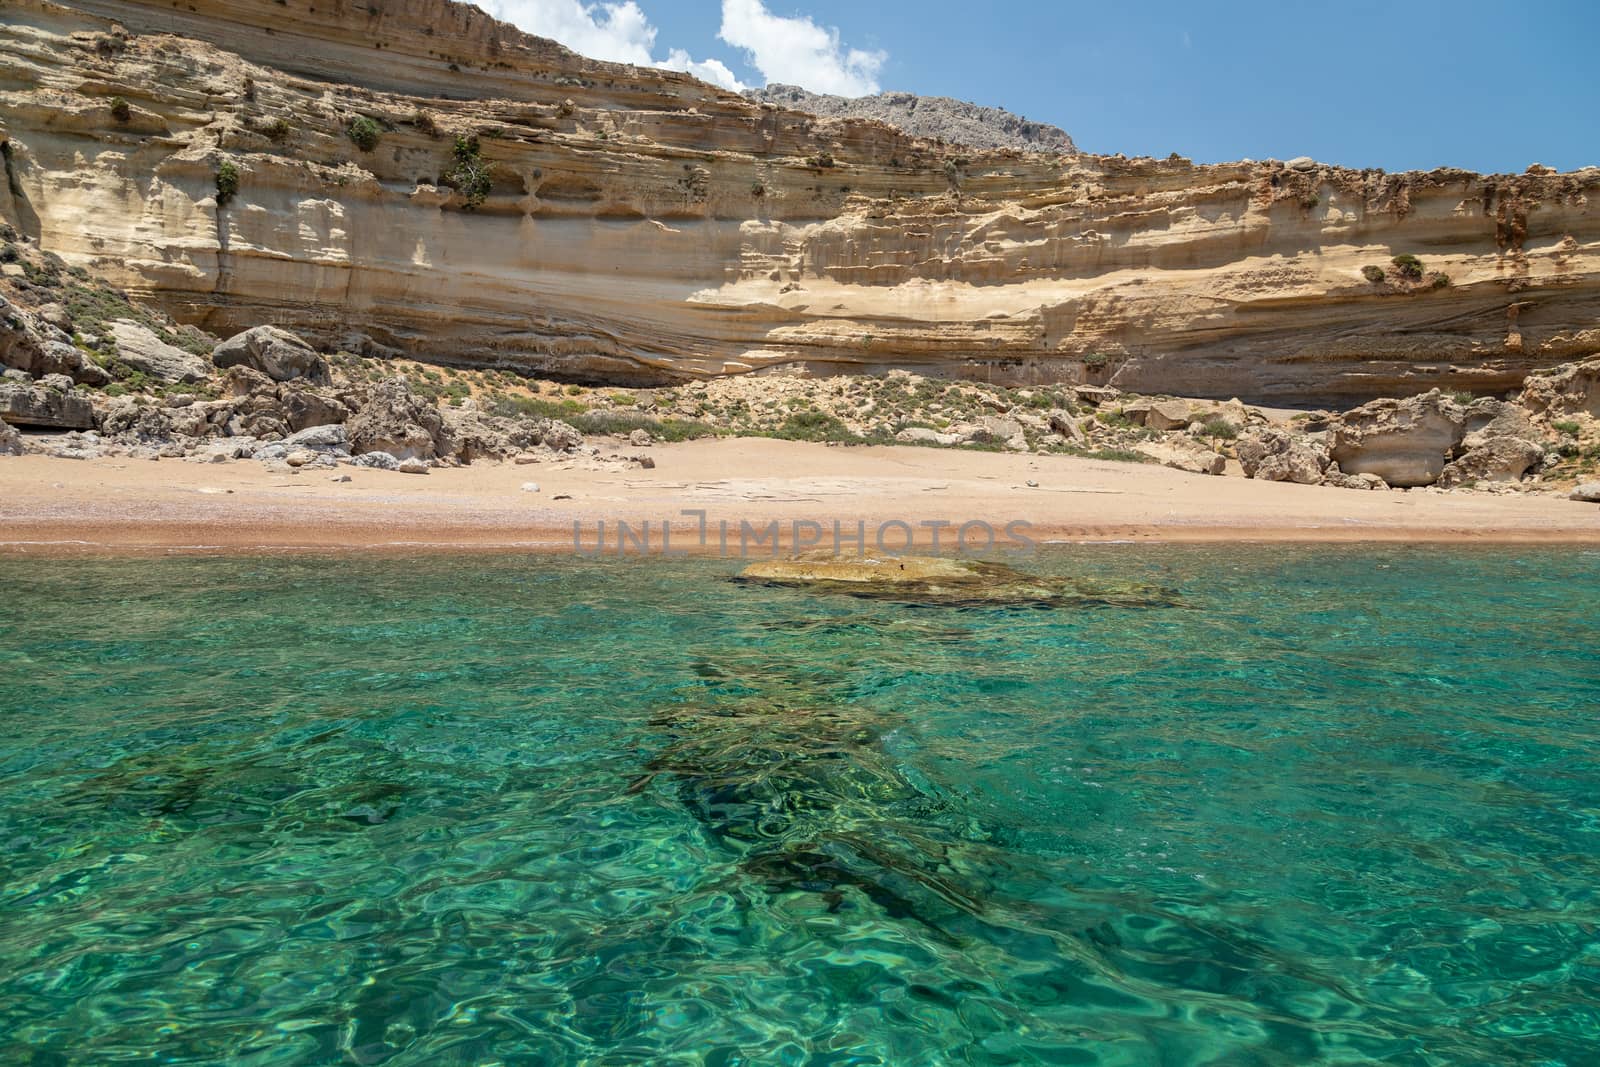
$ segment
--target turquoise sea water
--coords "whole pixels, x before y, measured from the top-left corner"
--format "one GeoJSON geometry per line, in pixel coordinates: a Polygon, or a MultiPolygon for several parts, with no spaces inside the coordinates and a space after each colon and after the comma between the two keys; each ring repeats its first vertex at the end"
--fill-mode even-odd
{"type": "Polygon", "coordinates": [[[1121,547],[1067,549],[1017,562],[1039,572],[1117,574],[1178,588],[1184,606],[1169,608],[937,609],[731,585],[726,562],[602,562],[551,558],[0,560],[0,1062],[306,1064],[1597,1064],[1600,1043],[1600,555],[1596,551],[1121,547]]]}

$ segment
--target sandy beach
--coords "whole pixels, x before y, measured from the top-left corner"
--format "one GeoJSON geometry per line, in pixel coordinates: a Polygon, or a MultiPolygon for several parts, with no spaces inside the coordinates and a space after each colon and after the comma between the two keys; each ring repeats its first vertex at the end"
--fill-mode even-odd
{"type": "Polygon", "coordinates": [[[1600,542],[1600,508],[1551,496],[1419,491],[1373,492],[1193,475],[1153,465],[906,447],[839,447],[762,439],[720,439],[656,446],[654,469],[590,470],[569,464],[486,464],[437,469],[425,476],[352,468],[282,473],[251,462],[213,464],[122,459],[80,461],[29,456],[0,460],[0,550],[15,553],[112,553],[145,551],[424,550],[503,549],[571,551],[576,541],[607,551],[735,552],[771,555],[770,523],[776,522],[779,550],[830,544],[838,522],[848,552],[864,526],[868,549],[951,548],[965,523],[965,548],[980,548],[989,534],[1047,541],[1600,542]],[[633,537],[618,549],[617,522],[626,523],[633,537]],[[670,543],[663,546],[661,529],[670,524],[670,543]]]}

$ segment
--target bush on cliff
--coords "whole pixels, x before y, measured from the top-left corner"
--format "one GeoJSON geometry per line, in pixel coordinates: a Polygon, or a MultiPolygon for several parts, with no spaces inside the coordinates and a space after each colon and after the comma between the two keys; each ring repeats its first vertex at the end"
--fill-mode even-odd
{"type": "Polygon", "coordinates": [[[349,123],[347,130],[347,134],[356,147],[364,152],[370,152],[377,146],[381,137],[381,129],[376,121],[366,116],[358,116],[349,123]]]}
{"type": "Polygon", "coordinates": [[[221,206],[227,203],[238,191],[240,184],[240,172],[237,166],[230,160],[223,160],[220,164],[216,174],[217,204],[221,206]]]}
{"type": "Polygon", "coordinates": [[[1408,254],[1401,254],[1392,259],[1393,264],[1401,276],[1412,281],[1420,280],[1424,273],[1424,267],[1422,261],[1414,255],[1408,254]]]}
{"type": "Polygon", "coordinates": [[[1378,284],[1384,282],[1386,278],[1386,271],[1380,266],[1370,264],[1362,267],[1362,274],[1367,281],[1374,284],[1378,284]]]}
{"type": "Polygon", "coordinates": [[[454,164],[442,177],[443,182],[461,194],[465,209],[475,209],[484,203],[492,187],[488,169],[481,159],[478,139],[457,136],[453,150],[454,164]]]}

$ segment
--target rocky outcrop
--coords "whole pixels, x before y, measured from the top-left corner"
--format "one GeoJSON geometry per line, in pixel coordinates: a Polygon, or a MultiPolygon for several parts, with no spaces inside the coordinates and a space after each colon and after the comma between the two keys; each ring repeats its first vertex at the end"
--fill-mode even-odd
{"type": "Polygon", "coordinates": [[[812,92],[795,85],[773,84],[745,91],[746,98],[828,118],[853,118],[879,121],[916,136],[974,149],[998,149],[1076,155],[1078,149],[1067,132],[1053,125],[1033,121],[1000,108],[987,107],[947,97],[919,95],[894,91],[853,98],[812,92]]]}
{"type": "Polygon", "coordinates": [[[94,425],[93,408],[88,398],[73,391],[71,380],[60,375],[52,375],[39,384],[0,380],[0,420],[13,425],[59,429],[88,429],[94,425]]]}
{"type": "Polygon", "coordinates": [[[400,459],[430,459],[439,455],[439,444],[443,421],[437,407],[413,394],[404,379],[395,377],[375,385],[348,424],[350,449],[353,453],[383,452],[400,459]]]}
{"type": "Polygon", "coordinates": [[[303,340],[292,333],[273,326],[258,326],[235,335],[216,346],[212,353],[212,363],[219,369],[241,366],[254,370],[279,383],[300,379],[315,384],[326,384],[329,380],[329,371],[325,360],[303,340]]]}
{"type": "Polygon", "coordinates": [[[0,366],[13,368],[33,377],[63,373],[79,384],[104,385],[111,380],[110,376],[70,342],[69,335],[46,315],[25,310],[0,295],[0,366]]]}
{"type": "Polygon", "coordinates": [[[1576,501],[1600,504],[1600,483],[1585,483],[1574,487],[1570,493],[1569,498],[1576,501]]]}
{"type": "Polygon", "coordinates": [[[1531,369],[1600,352],[1600,169],[1484,176],[1452,169],[1392,175],[1293,160],[1195,166],[1188,161],[954,149],[864,118],[823,118],[722,92],[680,74],[592,62],[444,0],[364,5],[223,0],[12,0],[0,25],[0,102],[9,175],[0,209],[15,227],[74,266],[91,268],[189,322],[223,334],[273,321],[318,344],[399,351],[459,366],[504,367],[577,381],[659,383],[781,368],[812,373],[910,368],[938,376],[1015,383],[1065,382],[1142,392],[1337,405],[1440,388],[1489,393],[1515,387],[1531,369]],[[364,151],[347,134],[357,116],[378,124],[379,143],[364,151]],[[1391,264],[1401,255],[1421,257],[1421,279],[1391,264]],[[130,105],[122,119],[107,104],[116,94],[130,105]]]}
{"type": "Polygon", "coordinates": [[[1371,402],[1341,416],[1332,431],[1329,455],[1346,474],[1375,474],[1393,487],[1429,486],[1437,481],[1447,462],[1465,436],[1466,413],[1461,406],[1437,390],[1405,400],[1384,399],[1371,402]]]}
{"type": "Polygon", "coordinates": [[[23,451],[23,446],[20,433],[5,421],[0,421],[0,456],[22,455],[23,451]]]}

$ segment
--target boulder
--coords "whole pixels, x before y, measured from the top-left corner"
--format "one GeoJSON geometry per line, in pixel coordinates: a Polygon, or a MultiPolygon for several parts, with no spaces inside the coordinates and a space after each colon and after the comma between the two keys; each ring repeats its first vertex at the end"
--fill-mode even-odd
{"type": "Polygon", "coordinates": [[[1168,442],[1152,442],[1139,445],[1136,450],[1168,467],[1191,473],[1222,476],[1226,468],[1226,458],[1220,454],[1197,444],[1189,445],[1176,440],[1168,442]]]}
{"type": "Polygon", "coordinates": [[[1340,488],[1367,491],[1389,488],[1379,476],[1370,473],[1357,475],[1347,474],[1340,469],[1337,463],[1331,463],[1324,474],[1323,484],[1340,488]]]}
{"type": "Polygon", "coordinates": [[[1528,471],[1541,465],[1545,454],[1544,445],[1510,435],[1477,440],[1476,445],[1445,466],[1438,479],[1438,484],[1445,487],[1454,487],[1470,482],[1519,482],[1528,471]]]}
{"type": "Polygon", "coordinates": [[[15,455],[21,455],[23,451],[22,439],[20,433],[8,423],[0,420],[0,456],[15,455]]]}
{"type": "Polygon", "coordinates": [[[1124,415],[1132,421],[1147,428],[1160,431],[1180,429],[1188,425],[1191,418],[1191,406],[1185,401],[1141,401],[1133,404],[1126,405],[1123,410],[1124,415]]]}
{"type": "Polygon", "coordinates": [[[101,433],[130,443],[147,444],[162,444],[170,442],[174,431],[169,409],[139,403],[134,397],[122,397],[114,400],[98,412],[97,425],[101,433]]]}
{"type": "Polygon", "coordinates": [[[311,427],[292,434],[283,439],[282,443],[289,451],[306,450],[316,453],[330,453],[349,454],[349,444],[345,427],[336,424],[311,427]]]}
{"type": "Polygon", "coordinates": [[[1048,416],[1048,427],[1054,433],[1064,438],[1075,445],[1086,447],[1089,442],[1085,433],[1071,413],[1061,409],[1051,410],[1048,416]]]}
{"type": "Polygon", "coordinates": [[[544,446],[554,451],[567,452],[575,449],[582,445],[583,438],[580,432],[570,425],[559,420],[549,420],[540,427],[540,440],[544,446]]]}
{"type": "Polygon", "coordinates": [[[235,366],[227,369],[221,378],[225,393],[229,396],[239,398],[262,395],[276,397],[276,386],[270,378],[258,371],[244,366],[235,366]]]}
{"type": "Polygon", "coordinates": [[[1393,487],[1414,487],[1434,484],[1464,438],[1467,412],[1437,389],[1426,394],[1402,400],[1379,399],[1345,413],[1333,421],[1330,454],[1344,472],[1352,474],[1373,473],[1393,487]]]}
{"type": "Polygon", "coordinates": [[[1532,376],[1525,380],[1518,403],[1530,412],[1556,417],[1567,414],[1584,413],[1600,417],[1600,359],[1591,359],[1584,362],[1564,365],[1551,374],[1532,376]]]}
{"type": "Polygon", "coordinates": [[[297,432],[311,428],[335,425],[344,422],[350,415],[350,408],[336,398],[313,392],[286,386],[280,390],[279,395],[283,418],[291,430],[297,432]]]}
{"type": "Polygon", "coordinates": [[[400,461],[395,469],[398,473],[415,474],[429,474],[430,465],[427,461],[417,458],[408,458],[400,461]]]}
{"type": "Polygon", "coordinates": [[[1465,433],[1461,445],[1464,450],[1479,449],[1494,438],[1511,437],[1542,445],[1546,439],[1546,434],[1532,423],[1525,410],[1516,405],[1493,399],[1480,399],[1466,409],[1465,433]]]}
{"type": "Polygon", "coordinates": [[[386,452],[402,460],[411,458],[430,459],[438,455],[443,422],[438,410],[429,402],[412,393],[404,378],[394,377],[380,382],[371,389],[358,411],[347,423],[350,448],[356,454],[378,451],[386,452]]]}
{"type": "Polygon", "coordinates": [[[930,427],[920,426],[912,426],[900,430],[896,435],[896,440],[902,443],[924,445],[952,446],[960,443],[962,439],[959,434],[943,433],[930,427]]]}
{"type": "Polygon", "coordinates": [[[109,330],[116,345],[119,361],[160,381],[188,383],[202,381],[209,377],[210,369],[204,359],[162,341],[154,332],[139,323],[126,319],[118,319],[109,324],[109,330]]]}
{"type": "Polygon", "coordinates": [[[219,368],[242,366],[260,372],[277,383],[300,379],[323,385],[331,380],[327,362],[308,344],[296,335],[274,326],[262,325],[237,334],[218,344],[212,353],[212,363],[219,368]]]}
{"type": "Polygon", "coordinates": [[[1079,401],[1094,406],[1113,401],[1122,395],[1120,390],[1113,387],[1105,386],[1077,385],[1073,387],[1074,394],[1079,401]]]}
{"type": "Polygon", "coordinates": [[[1600,504],[1600,483],[1585,483],[1577,486],[1570,492],[1569,498],[1576,501],[1600,504]]]}
{"type": "Polygon", "coordinates": [[[1306,442],[1280,430],[1266,429],[1246,436],[1237,441],[1236,451],[1245,475],[1258,480],[1293,482],[1299,484],[1319,484],[1330,463],[1325,453],[1306,442]]]}
{"type": "Polygon", "coordinates": [[[392,471],[396,470],[401,462],[394,456],[388,453],[380,451],[374,451],[357,456],[351,461],[351,465],[365,468],[392,471]]]}
{"type": "Polygon", "coordinates": [[[976,419],[975,424],[963,433],[964,440],[971,443],[984,444],[1000,444],[1009,449],[1016,450],[1026,450],[1027,444],[1023,426],[1016,420],[1000,416],[985,415],[976,419]]]}
{"type": "Polygon", "coordinates": [[[633,447],[649,447],[654,443],[654,439],[647,429],[640,428],[635,428],[628,436],[629,443],[633,447]]]}
{"type": "Polygon", "coordinates": [[[94,427],[94,411],[89,399],[74,393],[32,384],[7,380],[0,382],[0,420],[15,425],[63,429],[88,429],[94,427]]]}

